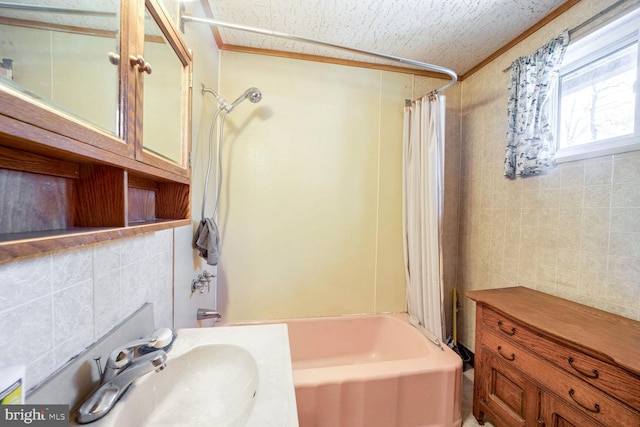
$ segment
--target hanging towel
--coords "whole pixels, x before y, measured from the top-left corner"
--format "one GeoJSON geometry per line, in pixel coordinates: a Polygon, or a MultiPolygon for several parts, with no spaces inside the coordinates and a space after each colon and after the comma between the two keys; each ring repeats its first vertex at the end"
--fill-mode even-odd
{"type": "Polygon", "coordinates": [[[193,243],[194,248],[198,249],[200,256],[206,259],[208,265],[217,265],[218,263],[220,253],[219,248],[220,238],[216,222],[211,218],[206,218],[200,221],[193,243]]]}

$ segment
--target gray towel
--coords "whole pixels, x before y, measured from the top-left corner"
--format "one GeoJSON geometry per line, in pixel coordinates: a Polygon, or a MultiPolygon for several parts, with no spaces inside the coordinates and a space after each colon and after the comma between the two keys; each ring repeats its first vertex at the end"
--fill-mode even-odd
{"type": "Polygon", "coordinates": [[[196,249],[198,249],[200,256],[206,259],[207,264],[217,266],[220,254],[219,249],[220,238],[216,222],[211,218],[204,218],[199,225],[194,240],[193,244],[196,249]]]}

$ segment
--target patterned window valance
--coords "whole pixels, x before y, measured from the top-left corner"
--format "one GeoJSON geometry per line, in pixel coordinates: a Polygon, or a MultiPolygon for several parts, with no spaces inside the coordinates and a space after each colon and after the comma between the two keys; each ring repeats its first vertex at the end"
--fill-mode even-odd
{"type": "Polygon", "coordinates": [[[511,178],[538,174],[547,169],[555,166],[554,156],[556,148],[548,114],[548,95],[553,82],[557,77],[560,65],[569,41],[569,33],[565,32],[545,45],[529,56],[519,58],[511,64],[511,71],[509,88],[507,141],[505,154],[504,175],[511,178]]]}

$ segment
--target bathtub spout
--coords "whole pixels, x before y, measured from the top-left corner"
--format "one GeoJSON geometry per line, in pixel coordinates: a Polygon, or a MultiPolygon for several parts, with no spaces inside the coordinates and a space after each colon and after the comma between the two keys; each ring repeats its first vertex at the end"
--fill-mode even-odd
{"type": "Polygon", "coordinates": [[[199,308],[197,312],[197,320],[201,320],[210,319],[212,318],[219,319],[223,316],[217,311],[209,309],[201,308],[199,308]]]}

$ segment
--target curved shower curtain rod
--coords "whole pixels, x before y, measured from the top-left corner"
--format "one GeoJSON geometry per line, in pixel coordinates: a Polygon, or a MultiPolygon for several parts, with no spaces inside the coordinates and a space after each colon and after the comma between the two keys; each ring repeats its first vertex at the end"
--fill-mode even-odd
{"type": "Polygon", "coordinates": [[[186,15],[181,15],[181,23],[187,22],[191,22],[207,24],[212,26],[221,27],[288,39],[346,51],[375,57],[421,68],[429,71],[447,75],[452,79],[449,83],[435,90],[430,94],[437,94],[447,89],[455,84],[458,78],[457,74],[452,70],[448,68],[404,58],[338,45],[313,39],[265,29],[229,23],[212,19],[194,17],[186,15]]]}

